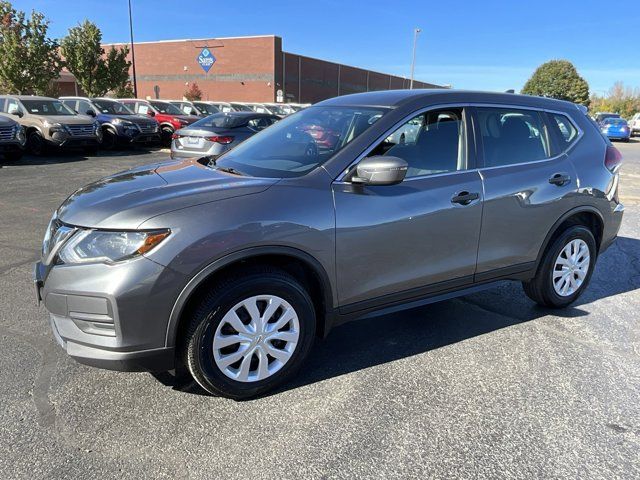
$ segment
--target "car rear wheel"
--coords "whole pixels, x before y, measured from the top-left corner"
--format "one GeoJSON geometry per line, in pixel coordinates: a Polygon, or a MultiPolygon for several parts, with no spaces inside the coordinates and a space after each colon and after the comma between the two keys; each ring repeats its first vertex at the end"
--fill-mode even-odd
{"type": "Polygon", "coordinates": [[[227,279],[214,287],[201,302],[191,319],[185,334],[182,347],[184,363],[197,383],[212,394],[240,400],[260,395],[279,386],[289,378],[300,368],[312,345],[315,331],[315,312],[310,297],[302,285],[295,279],[282,271],[265,267],[261,269],[245,270],[227,279]]]}
{"type": "Polygon", "coordinates": [[[587,227],[576,225],[565,230],[546,251],[536,275],[531,281],[523,282],[524,291],[535,302],[546,307],[557,308],[565,307],[572,303],[584,292],[591,278],[597,257],[597,249],[596,242],[592,233],[587,227]]]}

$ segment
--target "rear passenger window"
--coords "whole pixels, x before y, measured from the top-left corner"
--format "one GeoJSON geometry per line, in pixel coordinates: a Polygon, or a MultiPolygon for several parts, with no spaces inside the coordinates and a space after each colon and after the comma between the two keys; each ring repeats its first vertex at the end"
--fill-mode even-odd
{"type": "Polygon", "coordinates": [[[557,126],[559,134],[558,136],[563,150],[568,146],[574,142],[578,135],[578,131],[571,121],[564,115],[558,114],[549,114],[553,121],[552,128],[557,126]]]}
{"type": "Polygon", "coordinates": [[[465,126],[463,118],[463,109],[459,108],[429,111],[412,118],[394,132],[372,151],[368,156],[379,155],[393,156],[401,158],[407,162],[408,166],[406,178],[437,174],[467,169],[467,156],[465,126]]]}
{"type": "Polygon", "coordinates": [[[503,166],[524,163],[541,160],[551,157],[550,145],[546,128],[540,113],[532,110],[501,108],[478,108],[478,121],[484,148],[484,167],[490,167],[503,166]]]}

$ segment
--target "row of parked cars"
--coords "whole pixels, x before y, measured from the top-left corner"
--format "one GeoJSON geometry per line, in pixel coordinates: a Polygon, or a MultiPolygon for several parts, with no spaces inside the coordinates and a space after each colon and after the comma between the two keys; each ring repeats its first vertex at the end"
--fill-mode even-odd
{"type": "Polygon", "coordinates": [[[594,119],[600,128],[602,134],[609,138],[611,140],[620,140],[626,142],[628,142],[633,135],[640,134],[640,113],[637,113],[628,121],[622,118],[620,114],[608,112],[597,112],[594,117],[594,119]]]}
{"type": "Polygon", "coordinates": [[[107,149],[134,144],[159,144],[172,147],[172,156],[189,156],[219,154],[278,120],[307,106],[299,104],[264,104],[254,103],[170,100],[117,99],[105,98],[69,97],[52,98],[35,96],[12,95],[0,95],[0,155],[11,161],[20,159],[26,149],[35,155],[42,155],[50,148],[80,148],[88,154],[95,154],[99,148],[107,149]]]}

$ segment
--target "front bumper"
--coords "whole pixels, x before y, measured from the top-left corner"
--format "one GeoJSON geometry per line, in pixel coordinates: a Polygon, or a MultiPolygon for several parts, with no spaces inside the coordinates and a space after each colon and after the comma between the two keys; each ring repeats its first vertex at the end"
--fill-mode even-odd
{"type": "Polygon", "coordinates": [[[13,152],[24,151],[25,147],[24,145],[17,141],[3,141],[5,142],[0,142],[0,153],[9,152],[13,152]]]}
{"type": "Polygon", "coordinates": [[[185,282],[183,276],[144,257],[113,265],[98,264],[46,266],[39,262],[34,265],[34,282],[37,300],[42,301],[49,313],[51,329],[59,345],[73,358],[81,363],[107,369],[125,371],[165,371],[174,368],[175,356],[174,348],[166,345],[167,324],[173,304],[185,282]]]}
{"type": "Polygon", "coordinates": [[[47,143],[53,146],[63,148],[71,148],[94,147],[101,145],[98,136],[72,136],[62,132],[56,132],[46,139],[47,143]]]}

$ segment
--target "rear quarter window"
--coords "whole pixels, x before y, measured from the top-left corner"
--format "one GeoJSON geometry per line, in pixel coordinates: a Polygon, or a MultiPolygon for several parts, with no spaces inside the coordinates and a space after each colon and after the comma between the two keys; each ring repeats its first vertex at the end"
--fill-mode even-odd
{"type": "Polygon", "coordinates": [[[551,128],[555,133],[561,152],[564,151],[577,141],[579,134],[577,127],[573,123],[566,115],[560,114],[550,113],[549,116],[551,120],[551,128]]]}

